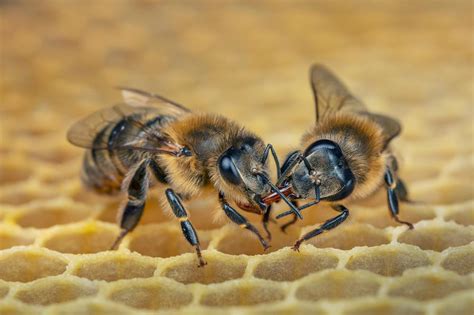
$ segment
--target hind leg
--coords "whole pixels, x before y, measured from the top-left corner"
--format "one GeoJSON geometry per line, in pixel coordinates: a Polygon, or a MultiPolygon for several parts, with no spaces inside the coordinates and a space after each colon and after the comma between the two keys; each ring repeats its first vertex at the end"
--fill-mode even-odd
{"type": "Polygon", "coordinates": [[[132,176],[127,189],[128,197],[128,201],[123,210],[119,219],[120,225],[122,231],[112,245],[110,249],[116,249],[124,237],[136,227],[142,215],[145,204],[149,183],[149,175],[147,169],[149,161],[145,160],[136,168],[134,172],[127,175],[128,176],[132,176]]]}

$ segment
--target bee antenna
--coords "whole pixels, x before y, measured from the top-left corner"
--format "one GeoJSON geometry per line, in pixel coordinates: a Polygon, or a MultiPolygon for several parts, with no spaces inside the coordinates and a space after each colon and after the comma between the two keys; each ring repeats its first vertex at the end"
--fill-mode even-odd
{"type": "Polygon", "coordinates": [[[282,200],[289,205],[291,209],[290,211],[298,216],[298,218],[303,219],[303,218],[298,208],[293,205],[287,198],[284,194],[282,194],[278,188],[274,185],[266,175],[262,173],[258,173],[257,175],[261,176],[270,186],[274,192],[278,194],[282,200]]]}

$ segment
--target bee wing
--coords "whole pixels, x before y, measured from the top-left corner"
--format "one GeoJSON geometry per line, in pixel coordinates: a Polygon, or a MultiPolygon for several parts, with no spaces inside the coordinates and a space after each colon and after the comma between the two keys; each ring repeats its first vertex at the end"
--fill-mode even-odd
{"type": "Polygon", "coordinates": [[[159,95],[131,88],[120,88],[124,99],[125,103],[101,110],[92,114],[77,122],[68,130],[67,138],[71,143],[80,147],[92,149],[113,149],[121,147],[128,147],[137,149],[152,150],[159,150],[162,144],[166,144],[167,149],[172,146],[156,129],[152,130],[146,125],[146,122],[159,118],[166,120],[171,120],[179,116],[190,112],[187,108],[173,101],[159,95]],[[144,132],[148,136],[146,140],[138,137],[132,137],[129,143],[121,143],[114,146],[108,143],[107,137],[99,137],[100,132],[105,132],[107,126],[114,125],[125,119],[126,123],[137,127],[138,132],[144,132]]]}
{"type": "Polygon", "coordinates": [[[316,119],[316,123],[329,114],[344,110],[356,112],[366,111],[365,105],[353,96],[342,82],[329,70],[324,66],[316,64],[311,67],[310,72],[310,79],[315,101],[316,119]]]}
{"type": "Polygon", "coordinates": [[[347,88],[332,72],[322,65],[312,65],[310,73],[311,84],[315,100],[316,114],[316,122],[320,121],[325,116],[340,111],[348,111],[353,112],[359,115],[367,117],[377,123],[383,130],[385,146],[401,132],[401,126],[398,121],[387,116],[368,112],[364,104],[352,95],[347,88]]]}
{"type": "Polygon", "coordinates": [[[133,107],[152,107],[158,110],[164,115],[178,116],[191,111],[182,105],[157,94],[148,93],[148,92],[132,88],[120,87],[118,88],[122,91],[122,96],[126,104],[127,104],[133,107]]]}
{"type": "Polygon", "coordinates": [[[384,115],[366,112],[359,113],[359,114],[367,117],[378,124],[382,128],[383,132],[384,142],[384,150],[391,140],[400,134],[401,130],[401,126],[398,121],[390,117],[384,115]]]}
{"type": "Polygon", "coordinates": [[[139,107],[132,107],[125,104],[121,104],[112,107],[103,109],[89,115],[73,124],[68,131],[67,136],[68,141],[77,146],[92,149],[113,149],[109,145],[106,138],[98,136],[105,131],[108,126],[114,125],[125,119],[129,124],[142,124],[136,117],[144,118],[148,116],[150,117],[156,116],[156,112],[153,108],[139,107]]]}

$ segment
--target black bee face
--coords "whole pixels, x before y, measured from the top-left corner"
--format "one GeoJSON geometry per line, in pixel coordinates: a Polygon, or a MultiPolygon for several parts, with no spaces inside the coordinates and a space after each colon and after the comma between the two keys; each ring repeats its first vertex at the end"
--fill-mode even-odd
{"type": "Polygon", "coordinates": [[[268,178],[268,172],[266,167],[262,162],[264,149],[264,145],[261,140],[253,138],[246,138],[232,146],[220,156],[218,163],[218,167],[220,175],[227,184],[234,186],[244,193],[251,204],[259,203],[261,196],[270,193],[270,186],[264,177],[268,178]]]}
{"type": "Polygon", "coordinates": [[[352,193],[355,185],[355,178],[342,152],[337,144],[329,140],[319,140],[308,147],[304,154],[307,163],[303,161],[296,167],[292,177],[292,184],[296,193],[301,197],[315,199],[316,195],[315,187],[319,185],[320,198],[332,201],[344,199],[352,193]]]}

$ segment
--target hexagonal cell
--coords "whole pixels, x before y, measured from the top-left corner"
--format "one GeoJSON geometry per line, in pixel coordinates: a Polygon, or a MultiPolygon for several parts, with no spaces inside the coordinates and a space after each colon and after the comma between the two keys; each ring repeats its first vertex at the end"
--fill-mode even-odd
{"type": "Polygon", "coordinates": [[[27,315],[34,314],[38,313],[38,312],[37,308],[27,304],[19,303],[21,302],[11,303],[10,301],[6,301],[2,304],[0,300],[0,314],[5,315],[27,315]]]}
{"type": "Polygon", "coordinates": [[[120,279],[143,278],[152,277],[156,268],[156,264],[147,260],[136,257],[125,255],[119,253],[110,254],[108,253],[104,255],[96,255],[77,262],[77,264],[73,271],[74,275],[92,280],[96,280],[115,281],[120,279]]]}
{"type": "MultiPolygon", "coordinates": [[[[140,220],[140,226],[147,224],[154,223],[158,223],[170,221],[173,218],[163,213],[161,204],[157,197],[152,196],[147,198],[145,207],[142,218],[140,220]]],[[[123,198],[117,196],[114,201],[109,201],[106,205],[97,220],[108,222],[115,223],[117,222],[117,216],[123,206],[123,198]]]]}
{"type": "Polygon", "coordinates": [[[317,247],[322,248],[334,248],[348,250],[358,246],[376,246],[389,243],[391,238],[383,231],[375,228],[369,225],[357,224],[352,224],[344,225],[344,224],[322,234],[307,241],[306,244],[312,244],[317,247]]]}
{"type": "Polygon", "coordinates": [[[9,287],[8,286],[4,284],[0,284],[0,299],[1,299],[7,295],[9,291],[9,287]]]}
{"type": "Polygon", "coordinates": [[[467,179],[463,181],[456,178],[451,178],[442,180],[426,182],[424,186],[418,185],[416,191],[416,196],[425,202],[433,204],[449,204],[458,203],[471,200],[472,198],[472,185],[471,183],[472,179],[467,179]]]}
{"type": "Polygon", "coordinates": [[[234,279],[238,279],[243,276],[247,265],[247,259],[243,257],[231,257],[226,255],[211,253],[203,256],[208,264],[203,268],[196,268],[197,262],[195,255],[188,255],[175,263],[169,266],[163,271],[162,275],[175,280],[179,282],[187,284],[192,283],[201,283],[203,284],[218,283],[234,279]]]}
{"type": "Polygon", "coordinates": [[[23,181],[29,178],[32,174],[32,170],[30,165],[26,163],[20,163],[16,161],[1,159],[0,162],[0,185],[5,185],[12,184],[23,181]]]}
{"type": "MultiPolygon", "coordinates": [[[[130,235],[131,239],[129,245],[129,249],[144,255],[154,257],[161,257],[165,258],[179,255],[184,253],[195,252],[195,249],[187,242],[179,228],[179,223],[175,226],[152,225],[140,226],[130,235]]],[[[202,250],[206,249],[208,244],[205,233],[197,232],[199,236],[202,250]]]]}
{"type": "Polygon", "coordinates": [[[166,309],[182,307],[191,303],[193,296],[191,292],[187,289],[185,285],[177,283],[171,280],[153,278],[151,279],[136,281],[132,280],[120,282],[120,284],[114,284],[112,291],[108,294],[109,299],[115,302],[122,303],[135,308],[156,310],[161,309],[166,309]]]}
{"type": "Polygon", "coordinates": [[[26,245],[32,244],[34,240],[33,238],[26,235],[20,235],[21,231],[16,232],[18,233],[13,233],[5,231],[0,231],[0,249],[5,249],[13,247],[13,246],[26,245]]]}
{"type": "Polygon", "coordinates": [[[44,162],[50,163],[56,165],[68,162],[70,159],[77,157],[77,152],[76,150],[64,147],[51,147],[46,150],[29,150],[28,154],[32,158],[39,161],[44,162]]]}
{"type": "Polygon", "coordinates": [[[56,278],[54,279],[42,279],[18,290],[15,294],[15,298],[27,304],[33,304],[46,305],[60,303],[77,299],[82,297],[89,296],[96,294],[98,289],[96,287],[92,282],[82,279],[80,280],[72,278],[56,278]]]}
{"type": "Polygon", "coordinates": [[[16,206],[19,205],[26,204],[34,200],[43,200],[49,198],[51,193],[47,192],[43,195],[39,195],[37,191],[25,190],[22,188],[14,191],[1,192],[0,197],[0,204],[4,204],[16,206]]]}
{"type": "Polygon", "coordinates": [[[457,223],[465,226],[474,225],[474,208],[471,204],[469,207],[463,208],[451,213],[445,217],[445,220],[448,221],[452,220],[457,223]]]}
{"type": "Polygon", "coordinates": [[[57,231],[47,239],[44,242],[43,246],[50,249],[65,253],[77,254],[92,253],[109,250],[118,235],[118,232],[114,232],[110,227],[92,223],[88,223],[74,228],[65,226],[57,231]]]}
{"type": "Polygon", "coordinates": [[[339,260],[334,254],[327,252],[310,252],[302,250],[298,253],[290,249],[286,249],[267,256],[256,266],[253,275],[258,278],[277,281],[293,281],[312,273],[322,270],[336,267],[339,260]]]}
{"type": "Polygon", "coordinates": [[[450,247],[455,247],[465,245],[474,240],[474,233],[471,228],[447,224],[445,225],[434,225],[419,227],[413,230],[407,230],[400,235],[398,239],[399,242],[418,246],[422,249],[427,250],[442,251],[450,247]]]}
{"type": "Polygon", "coordinates": [[[84,220],[91,215],[91,209],[75,207],[73,208],[67,208],[57,205],[53,205],[49,206],[45,205],[43,206],[38,206],[28,211],[23,213],[16,218],[16,223],[23,227],[45,228],[57,225],[70,223],[84,220]]]}
{"type": "Polygon", "coordinates": [[[447,273],[426,273],[422,274],[406,274],[398,281],[391,283],[388,293],[389,296],[396,296],[408,298],[425,301],[423,300],[439,299],[448,296],[453,293],[456,292],[469,289],[473,287],[471,279],[465,277],[457,276],[447,273]]]}
{"type": "Polygon", "coordinates": [[[474,300],[472,292],[468,292],[468,293],[460,296],[456,296],[456,297],[444,302],[444,303],[440,304],[437,310],[436,315],[458,315],[471,314],[474,309],[474,300]]]}
{"type": "MultiPolygon", "coordinates": [[[[299,235],[299,229],[294,228],[287,230],[286,235],[280,231],[279,227],[272,224],[269,228],[272,234],[271,247],[264,251],[263,247],[256,236],[251,232],[233,225],[229,225],[225,235],[219,242],[216,247],[217,250],[224,253],[234,255],[244,254],[249,255],[258,255],[273,252],[287,246],[291,246],[297,239],[299,235]]],[[[265,235],[263,231],[261,230],[262,235],[265,235]]]]}
{"type": "Polygon", "coordinates": [[[23,249],[1,254],[0,259],[0,279],[7,281],[29,282],[39,278],[61,274],[66,270],[67,262],[44,251],[40,251],[31,249],[23,249]]]}
{"type": "Polygon", "coordinates": [[[374,302],[363,303],[362,305],[350,305],[347,310],[342,313],[345,315],[377,315],[381,314],[386,315],[422,315],[426,313],[419,307],[413,306],[405,302],[394,301],[386,300],[381,300],[374,302]]]}
{"type": "Polygon", "coordinates": [[[388,246],[383,246],[371,248],[356,253],[350,257],[345,267],[350,270],[367,270],[385,276],[397,276],[402,274],[405,270],[422,266],[426,266],[432,264],[427,254],[419,249],[411,247],[398,245],[386,245],[388,246]]]}
{"type": "Polygon", "coordinates": [[[286,296],[286,292],[280,287],[274,283],[261,280],[257,281],[247,280],[242,280],[238,282],[235,281],[222,284],[218,284],[208,288],[203,294],[200,299],[200,304],[207,306],[218,307],[252,305],[267,303],[283,300],[286,296]]]}
{"type": "Polygon", "coordinates": [[[465,275],[474,272],[474,246],[464,246],[466,247],[457,248],[453,249],[444,259],[441,264],[444,269],[453,271],[461,275],[465,275]]]}
{"type": "MultiPolygon", "coordinates": [[[[383,228],[391,226],[395,227],[401,225],[392,218],[385,202],[384,206],[371,209],[365,209],[362,211],[353,211],[353,216],[358,222],[367,223],[377,228],[383,228]]],[[[420,221],[434,219],[436,215],[433,207],[416,204],[401,203],[400,208],[400,219],[414,224],[420,221]]]]}
{"type": "Polygon", "coordinates": [[[313,276],[309,279],[305,279],[305,282],[299,286],[296,292],[296,297],[301,300],[316,301],[323,299],[328,299],[332,300],[337,299],[345,299],[365,296],[374,295],[378,292],[380,285],[375,276],[362,272],[342,270],[335,270],[313,276]]]}

